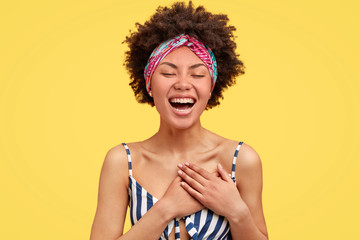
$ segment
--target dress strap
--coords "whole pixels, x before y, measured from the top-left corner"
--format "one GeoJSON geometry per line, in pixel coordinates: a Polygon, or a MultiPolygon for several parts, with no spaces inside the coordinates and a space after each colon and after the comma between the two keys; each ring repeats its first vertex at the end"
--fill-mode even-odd
{"type": "Polygon", "coordinates": [[[128,159],[128,166],[129,172],[129,176],[132,176],[132,165],[130,151],[127,145],[125,144],[127,143],[122,143],[122,144],[124,147],[126,151],[128,159]]]}
{"type": "Polygon", "coordinates": [[[232,176],[231,176],[234,182],[236,182],[235,175],[235,171],[236,161],[238,154],[240,148],[243,143],[242,141],[240,142],[239,143],[235,151],[233,159],[232,168],[232,176]]]}

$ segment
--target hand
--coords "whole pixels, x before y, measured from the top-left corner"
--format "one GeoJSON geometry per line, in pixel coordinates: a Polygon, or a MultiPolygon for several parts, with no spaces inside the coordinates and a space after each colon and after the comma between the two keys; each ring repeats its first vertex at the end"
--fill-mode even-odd
{"type": "Polygon", "coordinates": [[[179,169],[178,174],[184,181],[181,184],[184,189],[204,206],[210,209],[217,214],[228,218],[237,210],[243,209],[247,207],[240,194],[236,186],[228,173],[222,168],[221,164],[218,164],[218,173],[220,177],[210,173],[202,168],[192,163],[178,164],[179,169]]]}
{"type": "Polygon", "coordinates": [[[177,176],[169,186],[161,200],[167,204],[166,206],[169,206],[169,211],[171,211],[172,218],[178,218],[186,216],[198,211],[202,210],[204,207],[201,203],[194,198],[186,191],[182,188],[180,182],[181,184],[182,179],[181,178],[177,176]]]}

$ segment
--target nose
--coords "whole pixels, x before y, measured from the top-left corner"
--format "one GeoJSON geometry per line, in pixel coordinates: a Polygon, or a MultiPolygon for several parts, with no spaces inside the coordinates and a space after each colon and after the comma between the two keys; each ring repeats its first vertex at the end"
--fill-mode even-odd
{"type": "Polygon", "coordinates": [[[178,76],[178,77],[174,85],[175,89],[180,90],[187,90],[191,89],[192,85],[189,78],[185,76],[178,76]]]}

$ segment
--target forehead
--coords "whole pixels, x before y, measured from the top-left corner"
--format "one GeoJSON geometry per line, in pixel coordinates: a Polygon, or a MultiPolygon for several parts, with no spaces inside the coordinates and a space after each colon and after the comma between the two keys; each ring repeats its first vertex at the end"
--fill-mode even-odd
{"type": "Polygon", "coordinates": [[[201,59],[193,52],[187,47],[185,46],[183,46],[176,49],[170,53],[165,57],[164,57],[160,63],[163,62],[169,62],[173,63],[177,65],[182,65],[180,64],[186,65],[190,65],[198,63],[203,63],[201,59]]]}

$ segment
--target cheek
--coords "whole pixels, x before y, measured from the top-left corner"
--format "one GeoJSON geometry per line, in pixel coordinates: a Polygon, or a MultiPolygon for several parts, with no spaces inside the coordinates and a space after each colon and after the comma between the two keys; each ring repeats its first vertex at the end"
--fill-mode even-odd
{"type": "Polygon", "coordinates": [[[169,89],[169,87],[165,84],[163,83],[161,84],[155,80],[154,83],[151,83],[151,89],[154,102],[154,103],[157,108],[162,106],[162,104],[163,106],[166,100],[167,102],[167,93],[169,89]]]}
{"type": "Polygon", "coordinates": [[[211,89],[211,84],[210,80],[206,81],[199,82],[195,84],[196,86],[197,91],[199,96],[201,96],[203,98],[208,98],[210,97],[211,89]]]}
{"type": "Polygon", "coordinates": [[[151,84],[151,88],[152,90],[153,96],[162,96],[166,95],[169,88],[168,84],[165,82],[159,83],[161,82],[156,81],[155,80],[153,84],[151,84]]]}

